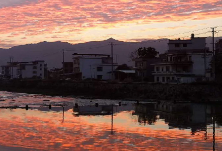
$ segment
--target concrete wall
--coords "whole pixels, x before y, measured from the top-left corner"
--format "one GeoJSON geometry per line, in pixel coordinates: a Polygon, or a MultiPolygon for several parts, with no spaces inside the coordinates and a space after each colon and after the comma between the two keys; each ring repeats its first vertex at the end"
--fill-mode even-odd
{"type": "MultiPolygon", "coordinates": [[[[192,54],[193,67],[192,68],[192,73],[199,76],[205,76],[205,65],[204,61],[205,63],[204,54],[202,53],[198,53],[200,54],[192,54]]],[[[210,53],[208,57],[208,55],[206,55],[206,69],[212,68],[210,66],[210,64],[212,56],[210,53]]]]}
{"type": "Polygon", "coordinates": [[[41,77],[41,79],[44,79],[45,69],[44,62],[38,62],[37,64],[33,64],[29,63],[30,64],[23,64],[25,65],[25,69],[23,70],[21,70],[22,79],[23,78],[31,78],[35,76],[37,77],[41,77]],[[34,66],[36,66],[36,69],[33,69],[34,66]]]}
{"type": "Polygon", "coordinates": [[[21,70],[21,77],[24,78],[32,78],[33,76],[33,65],[25,65],[25,69],[23,70],[21,70]]]}
{"type": "Polygon", "coordinates": [[[93,78],[97,78],[97,66],[102,63],[102,60],[97,58],[90,58],[92,59],[88,58],[87,59],[85,58],[81,58],[79,59],[80,63],[80,72],[82,72],[82,79],[93,78]]]}
{"type": "MultiPolygon", "coordinates": [[[[112,71],[112,67],[111,64],[103,64],[102,62],[102,58],[80,58],[80,72],[82,72],[82,79],[92,78],[97,79],[98,79],[98,76],[102,76],[102,80],[106,80],[111,79],[111,73],[108,73],[112,71]],[[97,67],[101,67],[102,69],[102,71],[99,71],[98,72],[97,67]]],[[[116,65],[114,65],[113,70],[117,69],[116,68],[116,65]]]]}
{"type": "Polygon", "coordinates": [[[205,49],[206,45],[205,38],[193,38],[190,40],[170,40],[168,46],[169,46],[169,50],[184,50],[199,49],[205,49]],[[175,44],[179,44],[179,47],[176,47],[175,44]],[[183,44],[186,44],[187,45],[185,48],[183,44]]]}
{"type": "Polygon", "coordinates": [[[10,81],[8,82],[0,81],[0,86],[1,90],[8,91],[14,91],[30,93],[38,93],[52,95],[74,95],[94,97],[98,98],[121,99],[127,98],[132,100],[143,99],[173,100],[177,101],[180,100],[192,100],[197,102],[208,101],[211,99],[220,101],[222,97],[222,87],[219,83],[205,84],[160,84],[138,83],[120,83],[98,82],[80,82],[48,80],[47,81],[35,80],[25,80],[19,81],[10,81]]]}

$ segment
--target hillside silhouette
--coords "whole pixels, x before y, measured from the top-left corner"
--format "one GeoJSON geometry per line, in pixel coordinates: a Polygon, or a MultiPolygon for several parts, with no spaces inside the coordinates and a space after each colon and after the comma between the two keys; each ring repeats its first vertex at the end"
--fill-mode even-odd
{"type": "MultiPolygon", "coordinates": [[[[62,50],[68,50],[65,53],[65,61],[72,61],[72,53],[94,53],[111,54],[111,48],[110,43],[113,42],[114,46],[114,62],[118,62],[120,64],[124,64],[133,65],[133,63],[129,57],[130,53],[140,47],[154,47],[158,52],[162,53],[166,52],[168,48],[167,43],[168,43],[168,39],[153,40],[149,40],[140,42],[127,42],[119,41],[112,38],[102,41],[94,41],[83,43],[75,44],[71,44],[67,42],[63,42],[59,41],[55,42],[46,42],[46,41],[34,44],[30,44],[15,46],[8,49],[4,49],[0,48],[1,59],[0,60],[0,65],[5,65],[10,59],[10,57],[13,57],[13,61],[20,61],[18,62],[25,61],[44,60],[47,64],[49,69],[54,68],[58,68],[62,67],[62,50]]],[[[208,37],[206,41],[207,41],[207,46],[211,48],[211,37],[208,37]]],[[[216,42],[219,38],[215,38],[216,42]]]]}

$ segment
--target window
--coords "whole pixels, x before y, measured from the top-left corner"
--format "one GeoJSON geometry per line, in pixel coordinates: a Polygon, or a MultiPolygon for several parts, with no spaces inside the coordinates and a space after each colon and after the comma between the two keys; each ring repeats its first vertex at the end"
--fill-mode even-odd
{"type": "Polygon", "coordinates": [[[143,67],[143,62],[141,62],[140,65],[140,67],[143,67]]]}
{"type": "Polygon", "coordinates": [[[166,71],[170,71],[170,67],[168,66],[166,66],[166,71]]]}
{"type": "Polygon", "coordinates": [[[37,69],[37,66],[33,66],[33,69],[37,69]]]}
{"type": "Polygon", "coordinates": [[[165,82],[165,77],[162,77],[162,82],[165,82]]]}
{"type": "Polygon", "coordinates": [[[187,44],[183,44],[183,47],[187,47],[187,44]]]}
{"type": "Polygon", "coordinates": [[[156,67],[156,71],[158,72],[159,71],[159,67],[156,67]]]}
{"type": "Polygon", "coordinates": [[[34,71],[33,70],[33,74],[36,74],[38,72],[34,71]]]}
{"type": "Polygon", "coordinates": [[[175,44],[175,47],[180,47],[180,44],[175,44]]]}
{"type": "Polygon", "coordinates": [[[42,74],[39,75],[42,76],[42,74]]]}
{"type": "Polygon", "coordinates": [[[170,56],[169,59],[170,63],[172,60],[172,56],[170,56]]]}
{"type": "Polygon", "coordinates": [[[42,68],[39,69],[42,70],[42,68]]]}
{"type": "Polygon", "coordinates": [[[97,67],[97,71],[103,71],[103,67],[97,67]]]}
{"type": "Polygon", "coordinates": [[[168,77],[166,79],[168,83],[170,81],[170,77],[168,77]]]}
{"type": "Polygon", "coordinates": [[[42,64],[40,64],[40,67],[42,67],[42,64]]]}
{"type": "Polygon", "coordinates": [[[101,80],[102,79],[102,75],[97,75],[97,79],[101,80]]]}
{"type": "Polygon", "coordinates": [[[25,65],[22,65],[20,66],[21,70],[25,70],[25,68],[26,70],[25,65]]]}
{"type": "Polygon", "coordinates": [[[159,77],[156,77],[156,81],[159,82],[159,77]]]}
{"type": "Polygon", "coordinates": [[[164,71],[164,67],[162,67],[162,71],[164,71]]]}
{"type": "Polygon", "coordinates": [[[188,59],[190,62],[192,59],[190,55],[188,59]]]}
{"type": "Polygon", "coordinates": [[[172,80],[175,80],[174,76],[173,78],[172,76],[172,80]]]}

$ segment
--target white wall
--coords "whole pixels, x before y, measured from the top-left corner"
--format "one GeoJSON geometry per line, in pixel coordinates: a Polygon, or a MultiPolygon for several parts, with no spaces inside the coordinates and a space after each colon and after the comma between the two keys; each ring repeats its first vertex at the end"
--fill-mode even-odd
{"type": "Polygon", "coordinates": [[[11,79],[18,78],[18,67],[11,67],[11,68],[10,72],[11,70],[10,76],[11,74],[11,79]]]}
{"type": "MultiPolygon", "coordinates": [[[[204,54],[202,53],[198,53],[200,54],[192,54],[192,58],[193,64],[192,73],[196,75],[203,76],[205,76],[205,66],[204,59],[205,61],[204,56],[204,54]]],[[[212,56],[213,55],[209,54],[211,56],[206,55],[206,69],[210,68],[210,64],[212,56]]]]}
{"type": "Polygon", "coordinates": [[[37,62],[37,64],[27,63],[29,64],[24,64],[25,66],[25,70],[21,70],[22,79],[23,78],[31,78],[35,76],[38,77],[42,77],[40,78],[44,79],[45,70],[43,69],[45,69],[44,65],[44,61],[40,61],[42,62],[37,62]],[[36,69],[33,69],[34,66],[36,66],[36,69]],[[33,73],[34,72],[36,73],[33,73]]]}
{"type": "Polygon", "coordinates": [[[168,47],[169,45],[169,50],[184,50],[199,49],[205,49],[206,47],[206,45],[205,38],[193,38],[190,40],[173,40],[169,41],[168,47]],[[176,42],[178,44],[180,44],[180,47],[175,47],[176,42]],[[187,44],[187,47],[183,47],[183,44],[187,44]]]}
{"type": "Polygon", "coordinates": [[[183,83],[190,83],[195,82],[195,78],[193,77],[181,77],[180,82],[183,83]]]}
{"type": "Polygon", "coordinates": [[[37,76],[42,78],[43,80],[44,78],[44,73],[45,75],[44,71],[45,72],[44,68],[45,70],[44,62],[37,62],[39,63],[35,66],[37,66],[37,71],[36,69],[37,73],[37,76]]]}
{"type": "Polygon", "coordinates": [[[97,78],[97,66],[102,63],[102,60],[97,58],[80,58],[80,72],[82,72],[82,79],[93,78],[97,78]]]}
{"type": "Polygon", "coordinates": [[[21,70],[21,77],[24,78],[32,78],[33,76],[33,65],[25,65],[25,70],[21,70]]]}
{"type": "Polygon", "coordinates": [[[192,41],[192,49],[205,49],[206,47],[206,43],[205,38],[195,38],[191,39],[192,41]]]}
{"type": "MultiPolygon", "coordinates": [[[[82,74],[82,79],[92,78],[97,79],[97,76],[100,75],[101,75],[103,80],[106,80],[111,79],[111,73],[107,73],[112,71],[112,67],[111,64],[103,64],[102,62],[102,58],[80,58],[80,71],[82,74]],[[97,67],[102,67],[102,71],[97,71],[97,67]]],[[[114,65],[113,70],[115,70],[116,66],[115,67],[114,65]]]]}

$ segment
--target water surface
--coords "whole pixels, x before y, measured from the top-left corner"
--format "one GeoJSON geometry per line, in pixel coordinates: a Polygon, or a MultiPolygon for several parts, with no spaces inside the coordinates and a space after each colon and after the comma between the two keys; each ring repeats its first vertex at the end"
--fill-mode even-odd
{"type": "Polygon", "coordinates": [[[130,102],[118,100],[96,100],[80,99],[69,97],[55,97],[20,93],[0,92],[0,107],[18,106],[23,107],[29,105],[28,111],[24,108],[10,109],[0,108],[0,150],[18,151],[37,150],[56,150],[60,151],[65,150],[97,150],[95,151],[104,150],[108,151],[111,150],[159,150],[163,151],[176,150],[222,150],[222,137],[221,139],[222,130],[221,126],[222,122],[222,113],[220,105],[213,106],[213,105],[181,103],[176,104],[172,103],[160,102],[159,104],[147,103],[134,104],[134,102],[130,102]],[[49,104],[53,107],[49,110],[49,104]],[[98,107],[94,104],[98,102],[98,107]],[[75,109],[76,102],[78,105],[75,109]],[[114,109],[112,113],[110,109],[114,109]],[[121,101],[121,106],[118,105],[121,101]]]}

